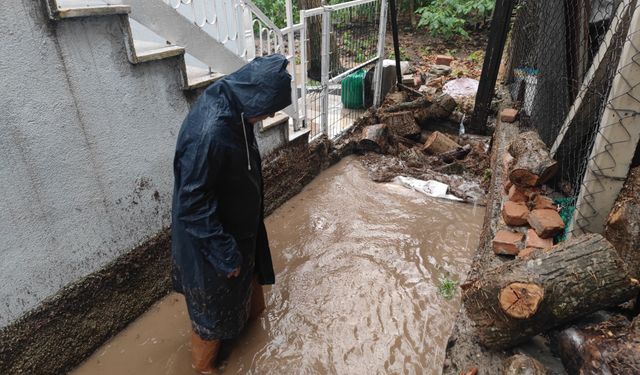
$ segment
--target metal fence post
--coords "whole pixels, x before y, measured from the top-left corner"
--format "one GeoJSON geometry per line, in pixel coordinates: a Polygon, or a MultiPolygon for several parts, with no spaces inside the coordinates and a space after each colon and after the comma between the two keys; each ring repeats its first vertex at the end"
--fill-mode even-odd
{"type": "Polygon", "coordinates": [[[378,60],[376,65],[375,74],[374,98],[373,105],[376,109],[380,104],[381,100],[380,96],[381,96],[383,62],[385,55],[384,51],[385,49],[385,36],[386,32],[387,10],[387,0],[381,0],[381,5],[379,25],[378,44],[378,60]]]}
{"type": "Polygon", "coordinates": [[[329,107],[329,99],[328,95],[330,54],[330,44],[331,10],[326,8],[325,7],[322,16],[322,30],[321,53],[321,85],[322,89],[321,96],[321,125],[322,131],[325,135],[329,135],[328,127],[329,107]]]}
{"type": "Polygon", "coordinates": [[[473,115],[469,126],[470,130],[479,133],[483,133],[486,128],[486,124],[493,96],[501,59],[508,32],[510,25],[510,19],[514,4],[514,0],[497,0],[491,23],[491,29],[482,71],[482,75],[476,97],[473,115]]]}
{"type": "Polygon", "coordinates": [[[300,10],[300,22],[302,26],[300,33],[300,39],[301,47],[300,45],[301,55],[300,67],[301,81],[301,91],[300,96],[302,99],[302,103],[299,109],[299,118],[302,119],[302,127],[307,128],[306,118],[307,120],[307,88],[306,84],[307,80],[307,19],[305,10],[300,10]]]}

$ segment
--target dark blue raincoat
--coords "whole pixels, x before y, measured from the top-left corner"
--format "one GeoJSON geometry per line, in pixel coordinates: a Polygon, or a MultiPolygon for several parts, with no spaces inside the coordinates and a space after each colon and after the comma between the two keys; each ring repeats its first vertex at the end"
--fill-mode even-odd
{"type": "Polygon", "coordinates": [[[270,114],[283,109],[291,103],[291,78],[286,70],[287,60],[280,54],[262,58],[257,58],[236,72],[225,77],[207,88],[187,116],[179,132],[174,161],[174,174],[175,178],[172,211],[172,248],[174,289],[185,296],[194,331],[204,340],[225,339],[236,337],[247,321],[252,280],[256,274],[261,284],[274,284],[274,274],[267,236],[263,221],[263,188],[260,157],[254,136],[252,125],[247,122],[247,118],[270,114]],[[226,275],[240,266],[240,276],[228,279],[226,275]]]}

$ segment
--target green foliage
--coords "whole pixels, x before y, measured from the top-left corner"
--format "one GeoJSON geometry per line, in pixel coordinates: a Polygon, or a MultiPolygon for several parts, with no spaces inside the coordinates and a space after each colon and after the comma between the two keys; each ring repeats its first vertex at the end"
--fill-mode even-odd
{"type": "Polygon", "coordinates": [[[415,12],[420,15],[418,27],[427,27],[433,36],[440,36],[446,39],[450,39],[457,35],[465,37],[469,36],[464,27],[466,23],[473,23],[479,21],[490,14],[494,6],[494,2],[490,0],[432,0],[428,5],[418,8],[415,12]]]}
{"type": "MultiPolygon", "coordinates": [[[[253,0],[253,3],[270,19],[280,28],[286,27],[286,9],[285,0],[253,0]]],[[[299,22],[299,10],[297,0],[292,2],[294,22],[295,23],[299,22]]]]}
{"type": "Polygon", "coordinates": [[[447,299],[451,299],[455,294],[457,287],[458,282],[453,280],[446,276],[441,276],[439,280],[440,284],[438,290],[441,296],[447,299]]]}
{"type": "Polygon", "coordinates": [[[470,53],[466,60],[468,60],[474,63],[478,63],[484,60],[484,51],[480,50],[470,53]]]}
{"type": "MultiPolygon", "coordinates": [[[[402,47],[399,47],[400,53],[400,60],[405,61],[409,61],[412,59],[411,58],[406,49],[402,47]]],[[[395,52],[394,54],[393,52],[388,55],[387,59],[395,59],[395,52]]]]}

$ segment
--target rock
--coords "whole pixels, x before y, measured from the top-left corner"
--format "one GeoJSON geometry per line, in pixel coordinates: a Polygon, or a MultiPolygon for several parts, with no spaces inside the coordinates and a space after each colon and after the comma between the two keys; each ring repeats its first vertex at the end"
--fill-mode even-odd
{"type": "Polygon", "coordinates": [[[565,228],[564,223],[556,210],[548,209],[537,209],[530,212],[528,218],[528,223],[535,231],[538,236],[544,239],[551,238],[554,236],[563,232],[565,228]]]}
{"type": "Polygon", "coordinates": [[[515,122],[516,118],[518,114],[518,110],[511,108],[507,108],[502,110],[500,114],[500,118],[502,122],[511,123],[515,122]]]}
{"type": "Polygon", "coordinates": [[[539,237],[534,229],[528,229],[527,234],[525,245],[525,248],[529,248],[548,249],[554,246],[553,241],[551,238],[544,239],[539,237]]]}
{"type": "Polygon", "coordinates": [[[527,224],[527,219],[529,215],[528,207],[524,203],[520,202],[507,201],[504,204],[502,211],[502,215],[504,219],[506,224],[512,226],[522,226],[527,224]]]}
{"type": "Polygon", "coordinates": [[[526,355],[521,354],[517,354],[506,359],[504,363],[504,375],[546,375],[547,371],[543,365],[538,361],[526,355]]]}
{"type": "Polygon", "coordinates": [[[455,59],[451,56],[445,55],[437,55],[436,58],[435,64],[438,65],[450,66],[451,62],[455,59]]]}
{"type": "Polygon", "coordinates": [[[433,65],[430,70],[429,72],[437,76],[445,76],[449,75],[452,71],[452,67],[445,65],[433,65]]]}
{"type": "Polygon", "coordinates": [[[500,255],[517,255],[523,240],[525,236],[521,233],[513,232],[505,230],[499,230],[496,234],[492,242],[494,253],[500,255]]]}

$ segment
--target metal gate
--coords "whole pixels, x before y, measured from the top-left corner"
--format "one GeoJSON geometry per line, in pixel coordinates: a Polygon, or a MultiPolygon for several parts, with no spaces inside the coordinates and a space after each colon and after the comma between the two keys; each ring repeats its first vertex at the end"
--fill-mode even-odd
{"type": "Polygon", "coordinates": [[[311,129],[310,140],[325,134],[330,138],[335,138],[352,126],[354,122],[364,113],[366,107],[379,105],[382,67],[387,16],[387,0],[356,0],[340,4],[330,5],[300,11],[301,38],[300,43],[300,97],[298,109],[303,125],[311,129]],[[357,73],[356,84],[362,84],[363,106],[347,108],[344,104],[347,93],[343,91],[343,81],[357,73]],[[359,70],[375,66],[374,74],[369,73],[365,80],[359,79],[365,72],[359,70]]]}

